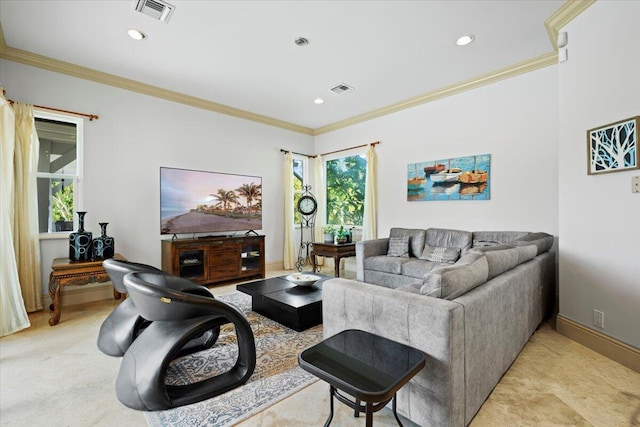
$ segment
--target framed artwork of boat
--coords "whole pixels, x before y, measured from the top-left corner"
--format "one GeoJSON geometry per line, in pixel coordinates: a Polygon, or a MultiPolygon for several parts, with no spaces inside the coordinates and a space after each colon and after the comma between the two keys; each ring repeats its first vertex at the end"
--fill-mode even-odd
{"type": "Polygon", "coordinates": [[[486,154],[413,163],[407,165],[407,201],[471,200],[490,200],[491,154],[486,154]]]}
{"type": "Polygon", "coordinates": [[[587,171],[589,175],[636,169],[640,169],[640,153],[638,149],[638,128],[640,120],[640,116],[631,118],[595,128],[587,131],[588,167],[587,171]]]}

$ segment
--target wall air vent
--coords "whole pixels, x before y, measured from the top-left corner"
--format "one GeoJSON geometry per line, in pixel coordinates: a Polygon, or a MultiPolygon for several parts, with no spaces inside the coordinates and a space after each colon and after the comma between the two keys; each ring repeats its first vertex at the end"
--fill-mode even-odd
{"type": "Polygon", "coordinates": [[[168,22],[174,10],[175,10],[175,6],[161,0],[134,0],[134,9],[139,12],[145,15],[149,16],[162,22],[168,22]]]}
{"type": "Polygon", "coordinates": [[[330,89],[331,91],[337,94],[340,94],[354,90],[354,88],[346,84],[342,83],[339,84],[330,89]]]}

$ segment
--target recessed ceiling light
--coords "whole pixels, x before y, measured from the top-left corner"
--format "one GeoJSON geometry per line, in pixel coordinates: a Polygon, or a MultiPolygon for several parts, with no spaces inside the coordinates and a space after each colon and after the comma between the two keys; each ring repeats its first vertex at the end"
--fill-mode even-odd
{"type": "Polygon", "coordinates": [[[146,34],[145,34],[140,31],[136,29],[129,29],[128,32],[128,34],[132,39],[137,40],[142,40],[146,38],[146,34]]]}
{"type": "Polygon", "coordinates": [[[320,98],[318,98],[314,100],[314,103],[317,104],[323,104],[324,102],[324,100],[320,98]]]}
{"type": "Polygon", "coordinates": [[[473,42],[475,37],[472,35],[466,35],[457,39],[456,44],[459,46],[464,46],[469,44],[472,42],[473,42]]]}

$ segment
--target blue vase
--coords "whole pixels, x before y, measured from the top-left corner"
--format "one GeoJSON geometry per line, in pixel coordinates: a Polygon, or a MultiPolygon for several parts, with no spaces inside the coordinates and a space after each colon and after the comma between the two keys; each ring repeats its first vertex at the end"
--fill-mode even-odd
{"type": "Polygon", "coordinates": [[[114,238],[106,235],[106,230],[108,223],[99,223],[101,230],[101,235],[93,240],[93,254],[95,259],[104,259],[113,258],[115,251],[114,243],[114,238]]]}
{"type": "Polygon", "coordinates": [[[92,259],[92,233],[84,230],[84,217],[87,212],[77,212],[79,219],[79,227],[78,231],[69,234],[69,259],[72,261],[88,261],[92,259]]]}

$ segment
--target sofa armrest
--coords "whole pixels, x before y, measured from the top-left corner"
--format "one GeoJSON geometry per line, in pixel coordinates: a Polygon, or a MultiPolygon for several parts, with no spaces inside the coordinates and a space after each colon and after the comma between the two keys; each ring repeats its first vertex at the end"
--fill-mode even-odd
{"type": "Polygon", "coordinates": [[[388,248],[388,238],[382,238],[380,239],[368,240],[356,242],[355,248],[356,250],[356,279],[359,281],[364,281],[364,260],[369,257],[380,255],[386,255],[388,248]]]}
{"type": "Polygon", "coordinates": [[[361,329],[416,348],[426,353],[427,362],[425,368],[399,391],[398,411],[420,425],[464,426],[464,340],[464,307],[456,302],[433,298],[337,277],[323,282],[323,322],[324,336],[328,337],[346,329],[361,329]]]}

